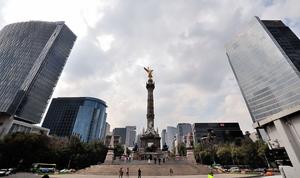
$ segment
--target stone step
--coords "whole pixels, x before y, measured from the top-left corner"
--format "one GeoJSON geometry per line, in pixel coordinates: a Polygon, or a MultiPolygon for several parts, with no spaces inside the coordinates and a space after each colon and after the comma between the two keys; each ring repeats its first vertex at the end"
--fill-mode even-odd
{"type": "Polygon", "coordinates": [[[142,173],[142,175],[147,176],[165,176],[169,175],[169,171],[171,167],[174,171],[173,175],[195,175],[206,174],[210,171],[208,167],[203,165],[186,164],[182,165],[174,165],[166,164],[164,165],[94,165],[90,167],[80,170],[76,173],[83,174],[105,175],[118,175],[119,171],[119,170],[122,166],[125,176],[125,173],[128,166],[130,175],[137,175],[137,172],[139,168],[141,169],[142,173]]]}

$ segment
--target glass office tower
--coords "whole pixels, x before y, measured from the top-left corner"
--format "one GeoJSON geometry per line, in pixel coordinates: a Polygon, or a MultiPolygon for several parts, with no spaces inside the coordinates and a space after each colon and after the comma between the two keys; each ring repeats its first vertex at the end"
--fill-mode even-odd
{"type": "MultiPolygon", "coordinates": [[[[226,47],[227,55],[231,66],[237,80],[243,96],[253,120],[255,128],[262,128],[267,132],[269,139],[269,146],[273,148],[285,147],[294,167],[300,169],[300,139],[299,135],[300,131],[300,117],[299,113],[300,109],[300,41],[296,35],[280,20],[261,20],[256,16],[250,23],[246,31],[240,34],[231,42],[226,47]]],[[[297,169],[285,169],[290,173],[297,169]]]]}
{"type": "Polygon", "coordinates": [[[125,129],[126,129],[126,133],[125,144],[127,147],[134,147],[134,146],[136,142],[135,143],[136,133],[136,126],[126,126],[125,129]]]}
{"type": "Polygon", "coordinates": [[[13,116],[18,119],[35,124],[39,123],[48,101],[52,94],[54,88],[62,71],[68,57],[75,41],[76,37],[72,31],[62,22],[51,22],[32,21],[28,22],[24,22],[11,24],[4,27],[0,32],[0,113],[13,116]]]}
{"type": "Polygon", "coordinates": [[[176,137],[177,129],[176,127],[168,126],[167,125],[166,134],[166,144],[168,145],[169,149],[169,151],[172,151],[174,147],[174,140],[176,137]]]}
{"type": "Polygon", "coordinates": [[[187,133],[192,133],[192,125],[189,123],[178,123],[177,126],[177,138],[176,138],[178,142],[179,143],[183,142],[183,137],[187,135],[189,134],[187,133]]]}
{"type": "Polygon", "coordinates": [[[299,40],[291,30],[280,21],[261,21],[257,19],[250,23],[251,28],[246,32],[237,37],[227,49],[227,53],[230,63],[235,74],[251,114],[254,121],[258,120],[265,119],[293,108],[299,106],[300,102],[300,82],[299,78],[300,56],[300,44],[299,40]]]}
{"type": "Polygon", "coordinates": [[[50,135],[56,135],[62,137],[68,137],[72,135],[76,135],[80,137],[82,141],[86,142],[96,140],[104,140],[106,127],[106,116],[107,118],[106,109],[107,106],[105,102],[101,100],[96,98],[86,97],[64,97],[60,98],[54,98],[51,103],[42,126],[46,128],[50,129],[50,135]]]}

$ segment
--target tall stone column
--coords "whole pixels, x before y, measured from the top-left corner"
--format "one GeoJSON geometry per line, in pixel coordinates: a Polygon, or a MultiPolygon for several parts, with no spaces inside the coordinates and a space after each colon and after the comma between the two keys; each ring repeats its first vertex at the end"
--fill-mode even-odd
{"type": "Polygon", "coordinates": [[[152,79],[148,79],[148,81],[146,85],[146,87],[148,91],[147,108],[147,130],[152,130],[150,131],[154,130],[154,104],[153,95],[153,91],[155,87],[155,85],[152,79]]]}
{"type": "Polygon", "coordinates": [[[144,149],[148,148],[148,151],[145,152],[155,152],[160,151],[160,138],[158,132],[155,131],[154,126],[154,102],[153,91],[155,87],[155,84],[152,78],[153,76],[152,77],[153,70],[148,67],[149,68],[144,68],[148,75],[148,80],[146,84],[146,88],[148,92],[147,105],[147,112],[146,116],[147,122],[147,128],[145,132],[143,132],[143,134],[140,139],[141,139],[141,151],[143,155],[144,149]]]}

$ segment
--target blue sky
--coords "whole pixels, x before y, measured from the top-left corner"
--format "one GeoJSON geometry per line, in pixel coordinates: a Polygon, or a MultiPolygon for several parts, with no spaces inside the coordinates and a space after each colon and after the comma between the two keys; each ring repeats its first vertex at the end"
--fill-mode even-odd
{"type": "Polygon", "coordinates": [[[151,66],[154,70],[154,79],[157,85],[154,91],[155,105],[155,127],[162,129],[169,125],[174,126],[179,122],[225,122],[234,121],[239,122],[243,131],[252,130],[251,119],[225,55],[224,45],[245,28],[247,24],[253,16],[258,16],[262,19],[282,19],[300,37],[300,1],[294,0],[189,0],[185,1],[177,0],[149,0],[145,1],[137,0],[37,0],[0,0],[0,27],[10,23],[29,20],[64,21],[78,37],[74,47],[55,90],[53,97],[66,96],[88,96],[100,98],[107,102],[108,122],[114,127],[119,127],[127,125],[137,125],[139,131],[146,126],[146,74],[143,69],[144,66],[151,66]]]}

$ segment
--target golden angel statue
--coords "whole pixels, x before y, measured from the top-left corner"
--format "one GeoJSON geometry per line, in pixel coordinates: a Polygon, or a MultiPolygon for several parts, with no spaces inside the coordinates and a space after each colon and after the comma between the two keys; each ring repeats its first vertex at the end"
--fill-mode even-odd
{"type": "Polygon", "coordinates": [[[144,67],[145,70],[148,74],[148,78],[151,79],[152,79],[153,75],[152,77],[153,69],[150,69],[150,67],[146,67],[148,68],[144,67]]]}

